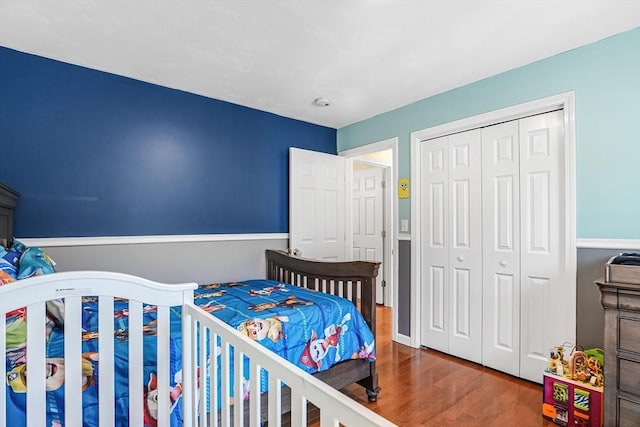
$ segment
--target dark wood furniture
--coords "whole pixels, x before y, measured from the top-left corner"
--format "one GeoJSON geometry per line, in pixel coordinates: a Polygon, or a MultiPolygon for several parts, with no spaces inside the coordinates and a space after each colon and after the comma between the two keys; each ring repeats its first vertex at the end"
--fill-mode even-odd
{"type": "Polygon", "coordinates": [[[16,191],[5,185],[0,182],[0,246],[6,247],[10,246],[13,236],[13,214],[19,195],[16,191]]]}
{"type": "MultiPolygon", "coordinates": [[[[376,280],[380,263],[365,261],[333,262],[317,261],[290,255],[284,251],[266,250],[267,266],[267,278],[322,292],[340,296],[350,299],[358,307],[375,338],[376,332],[376,280]]],[[[365,388],[369,401],[376,402],[380,390],[375,361],[371,362],[360,359],[355,359],[336,364],[328,370],[314,375],[334,388],[341,389],[356,382],[365,388]]]]}
{"type": "MultiPolygon", "coordinates": [[[[605,352],[604,367],[604,426],[640,426],[640,284],[599,281],[595,281],[601,292],[601,302],[604,308],[605,314],[604,348],[605,352]]],[[[636,267],[638,272],[637,278],[640,279],[640,267],[636,267]]]]}

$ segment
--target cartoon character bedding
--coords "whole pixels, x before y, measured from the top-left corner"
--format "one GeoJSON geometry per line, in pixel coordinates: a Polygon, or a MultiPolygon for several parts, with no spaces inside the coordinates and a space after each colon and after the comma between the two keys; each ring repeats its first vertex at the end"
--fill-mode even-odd
{"type": "MultiPolygon", "coordinates": [[[[247,282],[202,285],[195,291],[194,302],[208,312],[310,373],[324,370],[341,361],[354,358],[375,359],[373,335],[354,305],[348,300],[268,280],[252,280],[247,282]]],[[[8,314],[7,319],[7,343],[11,345],[6,357],[7,417],[17,426],[25,425],[26,396],[25,392],[26,374],[25,356],[26,328],[25,309],[8,314]]],[[[47,303],[47,426],[63,426],[64,414],[64,393],[63,320],[62,305],[56,301],[47,303]]],[[[83,409],[85,426],[97,425],[98,412],[97,385],[98,379],[97,301],[90,297],[83,300],[83,409]]],[[[116,394],[116,419],[118,425],[128,425],[127,388],[128,375],[127,366],[128,349],[127,338],[128,302],[114,301],[116,394]]],[[[144,358],[145,426],[155,426],[157,416],[155,375],[156,353],[155,306],[144,306],[144,358]]],[[[171,310],[171,387],[168,391],[172,405],[172,425],[182,425],[179,402],[182,394],[180,322],[180,307],[171,310]]],[[[53,264],[46,256],[37,259],[46,261],[50,268],[33,269],[33,274],[53,272],[53,264]]],[[[243,378],[243,399],[248,398],[248,388],[251,378],[243,378]]],[[[264,373],[260,379],[262,392],[266,390],[267,382],[264,373]]]]}

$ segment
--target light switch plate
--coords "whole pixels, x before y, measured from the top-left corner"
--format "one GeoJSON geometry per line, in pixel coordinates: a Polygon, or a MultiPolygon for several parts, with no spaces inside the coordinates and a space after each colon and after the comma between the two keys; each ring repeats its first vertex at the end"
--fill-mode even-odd
{"type": "Polygon", "coordinates": [[[401,232],[408,232],[409,230],[409,223],[408,219],[402,219],[401,222],[401,232]]]}

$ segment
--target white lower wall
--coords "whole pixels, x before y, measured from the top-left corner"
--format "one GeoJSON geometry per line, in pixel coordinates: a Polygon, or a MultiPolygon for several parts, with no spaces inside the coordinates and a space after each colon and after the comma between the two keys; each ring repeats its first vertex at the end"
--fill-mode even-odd
{"type": "Polygon", "coordinates": [[[209,283],[261,278],[265,277],[266,272],[265,249],[287,249],[288,239],[276,234],[274,238],[262,237],[258,239],[239,240],[235,234],[230,240],[139,243],[113,243],[102,245],[91,244],[70,246],[65,244],[58,246],[48,244],[45,239],[24,239],[26,244],[37,243],[56,263],[56,271],[91,270],[113,271],[131,274],[166,283],[185,282],[209,283]]]}

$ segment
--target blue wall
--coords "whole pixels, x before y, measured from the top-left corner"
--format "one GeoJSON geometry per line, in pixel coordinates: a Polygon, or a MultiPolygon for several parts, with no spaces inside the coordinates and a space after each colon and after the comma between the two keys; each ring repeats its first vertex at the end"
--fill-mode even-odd
{"type": "MultiPolygon", "coordinates": [[[[410,177],[410,133],[418,130],[569,91],[575,91],[576,114],[577,238],[640,239],[640,192],[637,185],[640,159],[640,28],[447,92],[338,130],[337,143],[340,151],[398,136],[399,143],[399,177],[410,177]]],[[[401,199],[399,203],[399,220],[410,218],[410,199],[401,199]]]]}
{"type": "Polygon", "coordinates": [[[0,180],[21,193],[15,224],[15,236],[33,237],[230,233],[280,233],[288,231],[288,147],[292,146],[330,153],[336,153],[336,130],[236,105],[15,51],[0,46],[0,180]]]}

